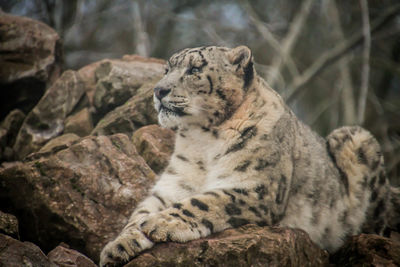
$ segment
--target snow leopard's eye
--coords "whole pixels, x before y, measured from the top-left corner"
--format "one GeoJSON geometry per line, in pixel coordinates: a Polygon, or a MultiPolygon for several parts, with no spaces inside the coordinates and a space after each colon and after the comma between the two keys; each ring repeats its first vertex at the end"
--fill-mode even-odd
{"type": "Polygon", "coordinates": [[[194,74],[200,72],[200,68],[196,67],[191,67],[188,72],[190,74],[194,74]]]}

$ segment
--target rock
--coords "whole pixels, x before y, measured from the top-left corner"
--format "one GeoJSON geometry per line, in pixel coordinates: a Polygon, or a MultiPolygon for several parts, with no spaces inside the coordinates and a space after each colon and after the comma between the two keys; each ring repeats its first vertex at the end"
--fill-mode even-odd
{"type": "Polygon", "coordinates": [[[82,254],[63,245],[60,245],[48,253],[48,258],[51,262],[60,267],[96,267],[97,265],[91,260],[82,254]]]}
{"type": "Polygon", "coordinates": [[[31,240],[47,251],[53,248],[61,242],[69,244],[72,248],[82,252],[96,262],[101,249],[108,241],[117,235],[125,224],[132,211],[139,201],[146,196],[149,188],[154,182],[155,175],[142,158],[137,154],[135,147],[126,135],[117,134],[108,137],[104,136],[91,136],[83,138],[78,142],[65,149],[39,159],[26,162],[6,165],[0,172],[0,209],[5,207],[18,217],[20,225],[20,236],[25,240],[31,240]]]}
{"type": "Polygon", "coordinates": [[[41,22],[24,17],[20,17],[2,13],[0,16],[0,77],[0,97],[1,101],[0,110],[0,120],[6,116],[10,110],[17,108],[27,113],[31,110],[43,94],[47,85],[54,81],[59,75],[61,69],[62,51],[61,41],[57,33],[45,24],[41,22]]]}
{"type": "Polygon", "coordinates": [[[96,70],[96,80],[97,78],[96,90],[94,96],[94,106],[95,106],[99,117],[101,117],[113,109],[125,103],[130,98],[135,95],[138,88],[145,84],[154,80],[159,80],[163,75],[165,68],[165,64],[159,61],[151,60],[137,56],[135,57],[130,57],[129,61],[123,60],[103,61],[96,70]]]}
{"type": "Polygon", "coordinates": [[[131,136],[133,132],[143,126],[157,123],[157,115],[153,105],[153,89],[156,82],[154,81],[146,84],[139,89],[136,95],[132,97],[123,105],[116,108],[110,112],[101,120],[100,120],[91,134],[94,135],[109,135],[117,133],[123,133],[131,136]]]}
{"type": "Polygon", "coordinates": [[[85,66],[78,70],[79,75],[80,75],[85,85],[85,89],[90,105],[90,107],[93,107],[93,99],[96,88],[96,79],[95,72],[98,67],[104,62],[104,60],[102,61],[98,61],[85,66]]]}
{"type": "Polygon", "coordinates": [[[390,239],[381,236],[370,234],[363,234],[351,237],[342,248],[333,255],[331,257],[334,263],[338,266],[400,266],[400,244],[390,239]]]}
{"type": "Polygon", "coordinates": [[[400,244],[400,233],[393,231],[391,231],[390,238],[392,240],[395,242],[400,244]]]}
{"type": "Polygon", "coordinates": [[[158,244],[152,249],[141,254],[126,265],[126,267],[169,266],[194,266],[273,266],[327,266],[329,257],[327,252],[321,249],[311,241],[308,235],[303,230],[285,228],[271,227],[260,227],[253,225],[247,225],[236,229],[229,229],[222,232],[203,239],[195,240],[185,244],[175,243],[164,243],[158,244]]]}
{"type": "Polygon", "coordinates": [[[156,63],[164,65],[166,64],[165,60],[157,58],[148,57],[144,57],[139,55],[133,54],[129,55],[128,53],[128,55],[124,55],[122,58],[123,61],[132,61],[148,63],[156,63]]]}
{"type": "Polygon", "coordinates": [[[173,131],[156,125],[148,125],[150,126],[145,126],[136,131],[132,136],[132,140],[139,154],[143,157],[146,162],[156,173],[160,173],[167,165],[169,161],[171,155],[174,149],[175,135],[173,131]]]}
{"type": "Polygon", "coordinates": [[[84,93],[83,83],[78,73],[74,71],[65,71],[62,75],[46,92],[39,102],[27,116],[21,127],[14,146],[14,150],[18,157],[18,159],[22,159],[31,153],[39,150],[46,142],[62,133],[64,129],[64,121],[67,116],[74,108],[84,93]]]}
{"type": "Polygon", "coordinates": [[[43,252],[37,246],[32,243],[28,242],[23,242],[16,240],[11,237],[1,234],[0,235],[0,266],[19,266],[56,267],[53,263],[51,263],[43,252]]]}
{"type": "Polygon", "coordinates": [[[19,238],[18,226],[18,222],[17,218],[13,215],[5,213],[4,213],[0,211],[0,233],[5,234],[12,237],[17,238],[19,238]]]}
{"type": "Polygon", "coordinates": [[[75,114],[70,116],[65,120],[65,124],[64,133],[72,133],[82,137],[89,135],[93,129],[93,124],[91,115],[88,108],[85,108],[75,114]]]}
{"type": "Polygon", "coordinates": [[[81,138],[77,135],[72,133],[67,133],[50,140],[50,141],[40,149],[38,153],[34,153],[29,156],[28,155],[28,159],[37,159],[45,154],[53,153],[68,148],[78,140],[81,138]]]}
{"type": "Polygon", "coordinates": [[[19,130],[25,118],[25,114],[19,109],[15,109],[9,113],[0,126],[0,147],[2,152],[0,155],[0,161],[6,160],[9,161],[14,159],[14,154],[12,148],[14,144],[19,130]]]}
{"type": "Polygon", "coordinates": [[[7,130],[6,131],[6,135],[2,135],[0,138],[0,143],[2,146],[5,145],[13,145],[17,136],[19,130],[25,118],[25,114],[20,110],[19,109],[15,109],[10,112],[2,122],[1,121],[0,128],[7,130]]]}

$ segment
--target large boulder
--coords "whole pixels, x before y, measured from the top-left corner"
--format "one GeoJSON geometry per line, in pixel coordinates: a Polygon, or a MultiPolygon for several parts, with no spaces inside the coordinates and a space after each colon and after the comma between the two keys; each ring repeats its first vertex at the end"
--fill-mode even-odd
{"type": "Polygon", "coordinates": [[[333,255],[332,254],[333,263],[339,266],[377,266],[400,266],[400,242],[380,236],[371,234],[363,234],[351,237],[342,248],[333,255]]]}
{"type": "Polygon", "coordinates": [[[84,85],[78,73],[74,71],[65,71],[62,75],[46,92],[39,102],[27,116],[21,127],[14,146],[14,151],[20,160],[22,159],[31,153],[39,150],[46,142],[62,133],[64,129],[64,121],[65,119],[79,101],[84,93],[84,85]]]}
{"type": "Polygon", "coordinates": [[[1,211],[0,212],[0,233],[5,234],[11,236],[15,238],[19,238],[18,226],[18,222],[17,218],[13,215],[5,213],[1,211]]]}
{"type": "Polygon", "coordinates": [[[25,160],[38,159],[49,154],[65,149],[69,147],[73,144],[77,142],[80,138],[78,135],[71,133],[67,133],[52,139],[41,148],[37,153],[33,153],[29,155],[25,160]]]}
{"type": "Polygon", "coordinates": [[[89,108],[85,107],[78,112],[66,118],[65,122],[63,123],[65,124],[64,133],[72,133],[82,137],[89,135],[93,129],[93,125],[91,113],[90,114],[89,108]]]}
{"type": "MultiPolygon", "coordinates": [[[[165,65],[165,61],[160,59],[152,58],[146,58],[136,55],[124,55],[122,59],[106,59],[92,63],[81,68],[78,72],[82,78],[85,84],[85,88],[88,99],[91,107],[94,106],[94,97],[97,85],[97,81],[99,80],[99,86],[100,88],[102,83],[111,83],[113,82],[111,80],[115,80],[120,81],[127,80],[126,72],[118,72],[123,76],[119,78],[118,73],[115,77],[116,72],[111,73],[111,71],[108,76],[104,74],[104,67],[108,66],[117,65],[122,62],[141,62],[142,66],[147,67],[147,68],[153,66],[153,70],[159,68],[158,65],[165,65]],[[100,72],[99,70],[98,75],[96,78],[96,72],[100,66],[100,72]],[[107,77],[112,78],[109,82],[107,82],[107,77]],[[148,64],[142,64],[144,63],[150,63],[148,64]]],[[[125,88],[133,89],[125,83],[125,88]]],[[[141,81],[136,81],[136,86],[141,81]]],[[[140,70],[138,72],[142,74],[143,70],[140,70]]],[[[133,76],[138,75],[136,74],[132,74],[133,76]]],[[[157,72],[157,78],[159,75],[157,72]]],[[[121,82],[118,84],[121,85],[121,82]]]]}
{"type": "Polygon", "coordinates": [[[130,98],[135,95],[137,90],[143,85],[154,80],[159,80],[163,75],[165,67],[165,63],[162,61],[153,59],[149,59],[138,56],[133,56],[129,57],[125,56],[123,60],[105,60],[97,67],[95,72],[97,82],[93,100],[96,109],[97,117],[101,117],[110,111],[126,102],[130,98]]]}
{"type": "Polygon", "coordinates": [[[76,251],[63,246],[59,246],[54,249],[46,256],[41,249],[31,242],[22,242],[0,233],[0,266],[11,266],[54,267],[95,267],[96,265],[87,257],[76,251]]]}
{"type": "Polygon", "coordinates": [[[45,254],[41,250],[41,249],[32,243],[28,242],[22,242],[5,235],[0,234],[0,266],[21,266],[54,267],[58,266],[49,261],[45,254]]]}
{"type": "Polygon", "coordinates": [[[21,237],[34,242],[47,251],[53,248],[61,242],[65,242],[73,248],[85,253],[93,260],[97,260],[102,247],[119,232],[126,223],[130,214],[139,201],[146,195],[149,188],[155,181],[155,174],[137,153],[135,147],[126,135],[118,134],[110,136],[92,136],[86,137],[64,149],[55,151],[42,157],[22,163],[7,164],[5,168],[0,169],[0,209],[5,207],[19,218],[21,237]]]}
{"type": "Polygon", "coordinates": [[[82,254],[74,250],[70,249],[67,245],[63,244],[58,246],[54,249],[48,253],[48,259],[57,266],[60,267],[96,267],[97,265],[91,260],[82,254]]]}
{"type": "Polygon", "coordinates": [[[248,225],[235,229],[230,229],[212,236],[182,244],[176,243],[167,243],[157,244],[154,248],[143,253],[126,265],[126,267],[174,266],[179,267],[194,266],[224,266],[228,267],[235,266],[325,266],[329,265],[329,257],[327,252],[321,249],[313,243],[307,234],[303,230],[273,227],[260,227],[253,225],[248,225]]]}
{"type": "Polygon", "coordinates": [[[59,75],[61,68],[62,53],[60,37],[52,28],[41,22],[27,18],[1,13],[0,18],[0,96],[1,101],[0,110],[0,120],[6,116],[10,110],[17,108],[21,109],[24,113],[28,113],[34,106],[43,94],[47,85],[54,81],[59,75]]]}
{"type": "Polygon", "coordinates": [[[110,112],[99,121],[91,134],[94,135],[108,135],[118,133],[123,133],[131,136],[134,131],[146,125],[157,123],[157,114],[153,105],[153,89],[157,79],[147,83],[137,90],[136,94],[132,97],[124,104],[116,108],[110,112]]]}
{"type": "Polygon", "coordinates": [[[11,111],[1,123],[0,126],[0,161],[10,161],[14,159],[14,155],[13,146],[15,142],[19,130],[25,118],[25,114],[19,109],[16,109],[11,111]]]}
{"type": "Polygon", "coordinates": [[[132,136],[132,140],[138,152],[144,159],[147,163],[156,173],[160,173],[167,165],[169,161],[171,155],[174,149],[175,135],[173,131],[156,125],[148,125],[150,126],[145,126],[136,131],[132,136]]]}
{"type": "Polygon", "coordinates": [[[86,94],[88,98],[90,107],[93,107],[93,99],[96,88],[96,77],[95,73],[97,68],[105,61],[103,59],[102,61],[98,61],[85,66],[78,70],[78,72],[83,81],[85,85],[84,87],[85,87],[86,94]]]}

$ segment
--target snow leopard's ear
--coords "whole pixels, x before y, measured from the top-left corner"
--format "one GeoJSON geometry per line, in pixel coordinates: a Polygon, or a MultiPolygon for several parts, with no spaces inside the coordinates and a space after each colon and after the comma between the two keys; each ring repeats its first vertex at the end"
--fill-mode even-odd
{"type": "Polygon", "coordinates": [[[239,46],[235,48],[234,48],[229,51],[228,52],[228,58],[231,64],[235,65],[239,65],[242,67],[246,67],[251,61],[252,63],[252,54],[250,49],[246,46],[239,46]]]}
{"type": "Polygon", "coordinates": [[[238,76],[242,77],[244,81],[243,87],[246,89],[253,80],[255,71],[254,69],[252,55],[251,50],[246,46],[239,46],[235,48],[234,48],[227,52],[229,61],[232,65],[236,66],[235,70],[238,76]]]}

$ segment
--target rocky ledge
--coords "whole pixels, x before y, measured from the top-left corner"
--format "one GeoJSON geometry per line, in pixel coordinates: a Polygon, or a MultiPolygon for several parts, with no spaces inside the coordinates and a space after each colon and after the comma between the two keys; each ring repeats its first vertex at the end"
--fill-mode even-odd
{"type": "MultiPolygon", "coordinates": [[[[0,266],[95,266],[103,246],[118,234],[136,205],[143,198],[167,163],[173,148],[174,132],[158,127],[152,101],[152,90],[155,82],[162,76],[164,69],[164,60],[129,55],[119,59],[105,59],[76,70],[61,71],[60,58],[62,50],[58,35],[52,29],[41,23],[27,18],[1,14],[0,19],[0,60],[2,64],[0,73],[1,99],[7,99],[0,112],[0,236],[0,266]]],[[[135,258],[128,266],[335,266],[361,266],[365,264],[375,266],[400,266],[400,249],[395,237],[390,239],[373,235],[361,235],[354,237],[333,256],[315,246],[304,231],[296,229],[247,225],[184,244],[170,243],[159,244],[135,258]]]]}

